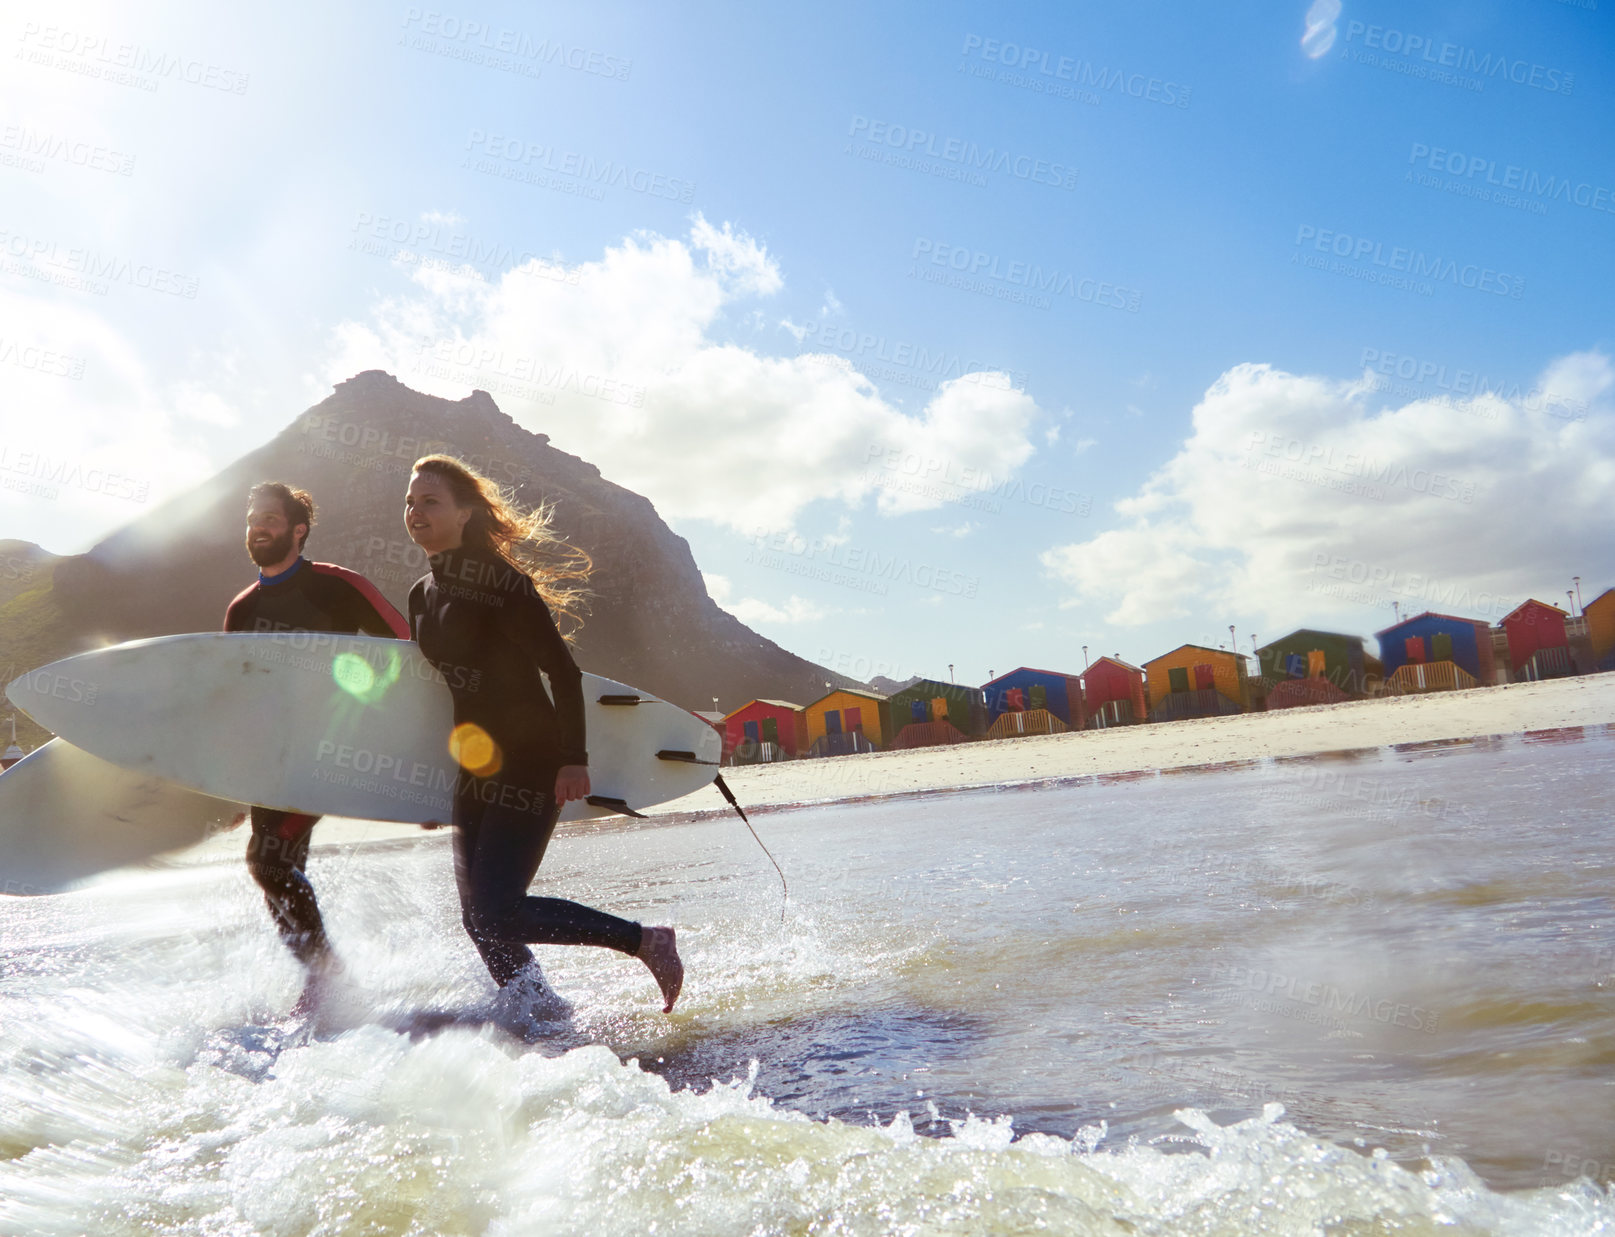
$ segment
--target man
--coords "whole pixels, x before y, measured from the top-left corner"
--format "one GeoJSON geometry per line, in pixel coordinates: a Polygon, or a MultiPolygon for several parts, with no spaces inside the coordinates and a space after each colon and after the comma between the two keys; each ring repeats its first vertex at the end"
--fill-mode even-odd
{"type": "MultiPolygon", "coordinates": [[[[362,576],[339,566],[305,560],[301,553],[315,520],[311,495],[278,482],[263,482],[250,489],[245,548],[259,570],[258,580],[235,597],[226,609],[225,632],[308,632],[361,633],[409,639],[407,620],[362,576]]],[[[253,806],[247,865],[287,946],[309,971],[309,982],[295,1012],[306,1012],[318,1000],[323,983],[341,968],[326,937],[313,888],[305,873],[311,830],[319,817],[253,806]]]]}

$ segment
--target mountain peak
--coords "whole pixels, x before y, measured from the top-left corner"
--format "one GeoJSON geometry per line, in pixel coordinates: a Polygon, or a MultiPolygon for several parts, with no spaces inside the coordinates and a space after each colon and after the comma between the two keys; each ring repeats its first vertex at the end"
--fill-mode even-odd
{"type": "MultiPolygon", "coordinates": [[[[342,564],[364,575],[398,607],[425,569],[424,558],[401,526],[402,497],[415,459],[436,450],[455,455],[516,494],[521,505],[553,504],[557,531],[594,560],[591,610],[577,635],[576,656],[583,667],[690,707],[721,698],[733,707],[753,697],[794,699],[814,697],[827,677],[848,686],[855,681],[813,665],[753,632],[711,600],[687,542],[666,526],[648,499],[605,478],[596,466],[555,447],[502,410],[487,390],[455,400],[416,391],[385,370],[366,370],[336,385],[329,396],[290,421],[273,439],[106,537],[87,553],[51,564],[51,647],[26,653],[49,660],[97,643],[186,631],[216,630],[227,601],[254,578],[241,543],[246,494],[254,483],[272,478],[307,489],[317,501],[317,517],[306,551],[311,558],[342,564]],[[108,596],[119,598],[115,614],[108,611],[108,596]]],[[[22,650],[0,630],[0,660],[22,650]]]]}

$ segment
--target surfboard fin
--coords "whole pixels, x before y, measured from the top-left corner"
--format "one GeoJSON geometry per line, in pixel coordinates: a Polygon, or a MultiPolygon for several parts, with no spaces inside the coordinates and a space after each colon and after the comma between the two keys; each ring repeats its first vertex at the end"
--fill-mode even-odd
{"type": "Polygon", "coordinates": [[[589,795],[585,801],[592,806],[608,809],[624,815],[639,819],[647,819],[644,815],[629,807],[624,799],[596,795],[589,795]]]}
{"type": "Polygon", "coordinates": [[[714,766],[719,765],[719,761],[700,760],[692,751],[664,749],[656,753],[657,758],[661,760],[714,766]]]}

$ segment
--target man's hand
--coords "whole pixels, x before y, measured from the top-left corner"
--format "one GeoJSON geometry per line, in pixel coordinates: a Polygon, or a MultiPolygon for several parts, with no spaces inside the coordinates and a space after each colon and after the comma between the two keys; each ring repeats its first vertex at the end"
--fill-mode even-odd
{"type": "Polygon", "coordinates": [[[557,775],[555,787],[555,796],[558,806],[563,806],[569,801],[586,799],[591,792],[590,782],[587,766],[581,765],[568,765],[560,768],[557,775]]]}

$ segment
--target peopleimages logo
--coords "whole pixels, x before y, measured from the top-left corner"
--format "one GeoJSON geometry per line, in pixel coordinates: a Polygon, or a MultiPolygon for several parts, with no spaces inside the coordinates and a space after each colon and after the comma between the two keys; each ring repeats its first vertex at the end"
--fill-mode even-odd
{"type": "Polygon", "coordinates": [[[944,268],[962,279],[972,281],[989,280],[1038,293],[1049,293],[1131,312],[1138,311],[1141,295],[1139,291],[1052,268],[1046,270],[1038,264],[1020,260],[1003,261],[996,255],[922,237],[915,240],[911,258],[917,270],[924,264],[944,268]]]}
{"type": "Polygon", "coordinates": [[[55,159],[70,165],[126,176],[132,175],[136,156],[123,154],[107,147],[63,137],[53,132],[36,130],[26,126],[10,125],[0,130],[0,147],[17,152],[22,158],[55,159]]]}
{"type": "Polygon", "coordinates": [[[1449,69],[1481,79],[1502,80],[1568,96],[1573,93],[1574,74],[1524,60],[1512,58],[1501,52],[1481,52],[1477,49],[1355,20],[1348,23],[1346,46],[1342,48],[1342,57],[1350,56],[1349,45],[1359,38],[1363,48],[1378,50],[1441,69],[1449,69]]]}
{"type": "MultiPolygon", "coordinates": [[[[1430,280],[1518,300],[1522,298],[1525,286],[1524,278],[1472,263],[1461,264],[1452,258],[1427,254],[1418,249],[1401,246],[1386,247],[1381,241],[1305,224],[1299,226],[1294,243],[1298,253],[1292,255],[1292,263],[1303,262],[1305,248],[1351,263],[1338,273],[1383,273],[1395,279],[1430,280]]],[[[1317,265],[1314,260],[1305,265],[1317,265]]]]}
{"type": "Polygon", "coordinates": [[[969,34],[965,39],[961,54],[1004,66],[1011,76],[1000,78],[1016,85],[1024,85],[1014,77],[1034,72],[1043,78],[1067,82],[1093,90],[1112,91],[1168,106],[1188,108],[1191,87],[1157,77],[1096,64],[1079,58],[1056,54],[1008,41],[969,34]]]}
{"type": "Polygon", "coordinates": [[[467,154],[461,166],[510,179],[543,182],[546,173],[599,186],[618,187],[686,204],[693,200],[694,182],[641,168],[635,168],[611,159],[599,159],[574,151],[567,151],[521,138],[474,128],[470,130],[465,146],[467,154]]]}
{"type": "Polygon", "coordinates": [[[1495,159],[1414,141],[1408,161],[1413,167],[1406,176],[1411,179],[1424,170],[1461,178],[1500,190],[1495,199],[1503,204],[1512,205],[1507,196],[1508,191],[1516,191],[1529,197],[1551,201],[1561,199],[1568,204],[1602,212],[1615,213],[1615,192],[1606,186],[1597,185],[1569,176],[1544,175],[1536,170],[1510,164],[1503,165],[1501,172],[1495,159]]]}
{"type": "Polygon", "coordinates": [[[1006,173],[1022,180],[1068,190],[1076,189],[1077,170],[1067,164],[992,146],[983,148],[976,142],[855,114],[848,133],[851,138],[918,158],[923,156],[974,171],[1006,173]]]}

